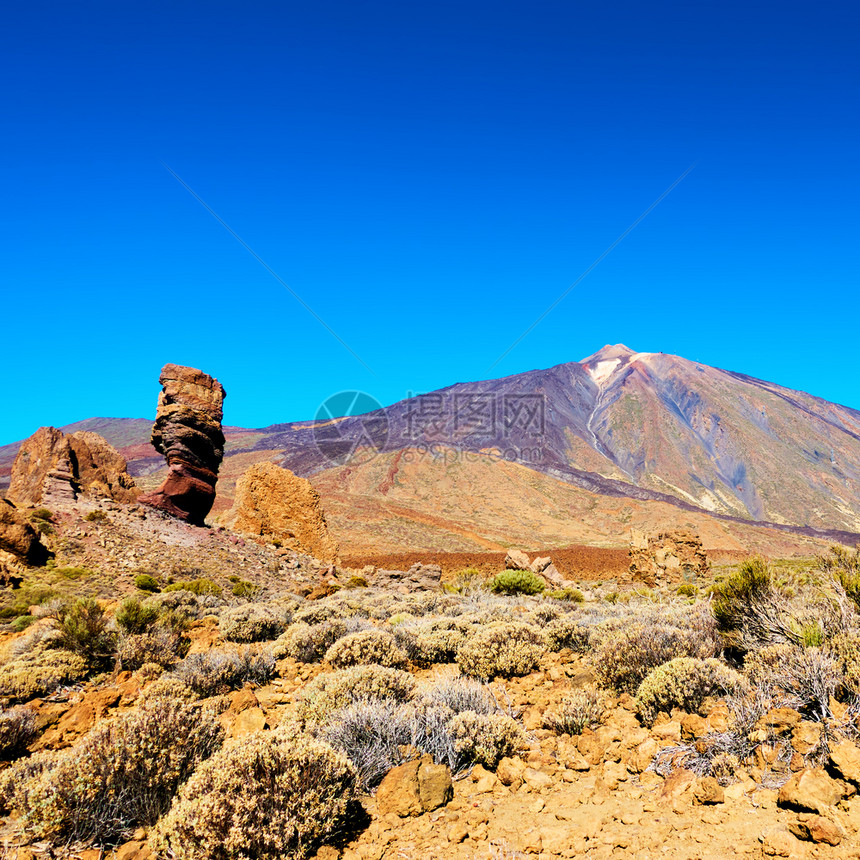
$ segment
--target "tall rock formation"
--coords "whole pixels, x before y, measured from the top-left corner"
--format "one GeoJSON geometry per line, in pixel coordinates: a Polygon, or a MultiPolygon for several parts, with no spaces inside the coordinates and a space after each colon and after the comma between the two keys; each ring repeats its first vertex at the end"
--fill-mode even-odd
{"type": "Polygon", "coordinates": [[[168,464],[168,475],[157,491],[140,497],[139,501],[163,510],[194,525],[202,525],[214,502],[218,469],[223,458],[224,438],[221,425],[225,390],[217,380],[197,369],[167,363],[163,368],[159,380],[163,388],[159,397],[156,418],[151,437],[152,445],[165,456],[168,464]]]}
{"type": "Polygon", "coordinates": [[[54,427],[41,427],[23,443],[13,464],[7,497],[17,505],[61,504],[75,501],[79,493],[99,498],[109,498],[126,504],[135,501],[139,492],[132,477],[128,474],[126,460],[104,439],[96,433],[83,431],[67,435],[54,427]]]}
{"type": "Polygon", "coordinates": [[[272,463],[262,462],[249,467],[237,482],[233,507],[222,518],[225,523],[237,531],[278,541],[291,549],[311,555],[323,561],[334,562],[338,560],[338,544],[329,533],[318,493],[308,481],[272,463]]]}

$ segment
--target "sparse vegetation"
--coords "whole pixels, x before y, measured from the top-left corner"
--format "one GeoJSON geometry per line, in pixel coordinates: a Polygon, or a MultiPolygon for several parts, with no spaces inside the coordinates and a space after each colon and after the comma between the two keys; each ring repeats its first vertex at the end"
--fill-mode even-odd
{"type": "Polygon", "coordinates": [[[259,860],[279,860],[283,857],[305,858],[343,825],[355,792],[356,771],[347,758],[324,742],[298,734],[288,728],[269,733],[251,735],[232,744],[201,765],[181,791],[169,813],[156,829],[155,848],[179,860],[236,860],[253,857],[259,860]]]}
{"type": "Polygon", "coordinates": [[[204,577],[191,580],[170,583],[164,587],[163,591],[167,592],[178,591],[187,591],[197,596],[210,596],[221,597],[223,592],[220,586],[210,579],[204,577]]]}

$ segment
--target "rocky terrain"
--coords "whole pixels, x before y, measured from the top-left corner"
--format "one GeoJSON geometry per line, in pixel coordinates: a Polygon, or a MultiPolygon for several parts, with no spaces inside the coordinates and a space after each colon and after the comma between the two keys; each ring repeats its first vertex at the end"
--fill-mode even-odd
{"type": "MultiPolygon", "coordinates": [[[[173,839],[169,798],[160,821],[124,811],[122,827],[57,810],[46,820],[35,804],[44,784],[26,763],[47,755],[55,797],[97,809],[101,782],[80,790],[61,776],[81,756],[109,782],[129,769],[104,758],[104,726],[133,725],[139,738],[151,708],[187,708],[220,736],[219,773],[244,746],[292,730],[344,751],[357,769],[354,807],[336,812],[337,828],[287,850],[250,856],[360,860],[389,858],[746,857],[853,858],[860,829],[860,723],[858,719],[858,609],[833,584],[860,567],[852,553],[788,567],[773,564],[767,586],[802,631],[818,624],[815,640],[775,631],[773,643],[761,639],[740,662],[721,657],[739,633],[697,595],[725,576],[735,584],[715,594],[737,595],[743,571],[723,566],[717,578],[706,564],[638,592],[628,577],[599,584],[567,581],[561,591],[527,596],[531,581],[517,579],[510,593],[489,590],[530,568],[550,576],[551,561],[511,552],[482,573],[424,575],[335,567],[262,538],[253,539],[224,527],[198,528],[150,507],[82,496],[47,513],[52,529],[41,537],[55,557],[47,567],[28,566],[21,586],[3,591],[4,608],[19,604],[24,615],[2,614],[11,624],[0,636],[0,745],[7,763],[0,773],[0,804],[7,810],[0,836],[7,857],[23,860],[46,856],[140,860],[184,856],[173,839]],[[112,639],[108,661],[89,651],[67,652],[51,631],[64,629],[62,606],[86,596],[98,598],[112,639]],[[364,673],[389,672],[401,687],[360,687],[364,673]],[[177,640],[161,624],[174,623],[178,606],[185,620],[177,640]],[[8,727],[29,715],[22,747],[8,727]],[[139,621],[140,606],[174,614],[139,621]],[[224,660],[239,660],[238,668],[224,673],[224,660]],[[174,704],[160,705],[162,687],[174,704]],[[668,677],[646,683],[659,669],[668,677]],[[680,688],[670,679],[683,669],[680,688]]],[[[654,536],[647,550],[662,562],[687,541],[686,536],[654,536]]],[[[190,800],[175,800],[176,814],[201,816],[190,800]]],[[[186,856],[241,857],[225,848],[210,854],[198,847],[186,856]]],[[[39,508],[19,509],[26,521],[39,508]]],[[[133,744],[121,759],[135,761],[133,744]]]]}

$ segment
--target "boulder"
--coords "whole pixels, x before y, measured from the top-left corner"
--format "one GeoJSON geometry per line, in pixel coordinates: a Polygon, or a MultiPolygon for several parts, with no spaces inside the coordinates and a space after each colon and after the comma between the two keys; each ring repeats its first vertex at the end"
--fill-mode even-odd
{"type": "Polygon", "coordinates": [[[801,810],[815,812],[823,814],[843,797],[843,785],[829,777],[823,770],[817,768],[806,769],[794,774],[790,778],[780,789],[778,797],[779,805],[801,810]]]}
{"type": "Polygon", "coordinates": [[[698,535],[690,531],[671,531],[649,536],[634,529],[631,533],[631,544],[629,552],[631,577],[634,582],[642,582],[650,587],[672,583],[677,583],[683,580],[694,581],[699,576],[707,574],[710,568],[710,564],[698,535]]]}
{"type": "Polygon", "coordinates": [[[428,754],[421,758],[408,762],[392,769],[383,779],[377,790],[376,797],[379,815],[395,814],[400,817],[416,816],[438,808],[448,803],[453,797],[453,784],[449,769],[444,765],[436,765],[428,754]]]}
{"type": "Polygon", "coordinates": [[[830,754],[830,765],[842,779],[860,786],[860,748],[850,741],[844,741],[831,747],[830,754]]]}
{"type": "Polygon", "coordinates": [[[513,549],[508,551],[505,560],[505,565],[506,569],[521,570],[531,570],[531,563],[526,553],[520,550],[513,549]]]}
{"type": "Polygon", "coordinates": [[[224,450],[224,436],[222,431],[223,403],[226,393],[217,380],[197,369],[168,364],[161,370],[160,381],[162,387],[151,437],[152,446],[167,459],[168,475],[158,490],[140,497],[140,501],[195,525],[202,525],[214,502],[217,477],[224,450]]]}
{"type": "Polygon", "coordinates": [[[338,544],[329,533],[319,494],[307,480],[272,463],[265,462],[252,465],[237,481],[233,506],[221,519],[227,525],[237,531],[265,538],[270,541],[277,541],[292,550],[310,555],[327,562],[336,562],[338,558],[338,544]]]}
{"type": "Polygon", "coordinates": [[[68,435],[53,427],[41,427],[24,442],[18,452],[12,468],[8,496],[16,505],[29,506],[74,503],[80,493],[97,498],[107,498],[124,503],[134,502],[139,494],[132,477],[128,474],[126,461],[101,435],[83,430],[68,435]]]}

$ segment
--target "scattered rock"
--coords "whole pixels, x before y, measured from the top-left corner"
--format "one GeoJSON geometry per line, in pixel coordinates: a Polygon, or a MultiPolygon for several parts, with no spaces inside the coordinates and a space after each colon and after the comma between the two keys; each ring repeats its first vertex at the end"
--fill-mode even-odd
{"type": "Polygon", "coordinates": [[[759,720],[756,724],[756,728],[765,731],[769,729],[778,733],[782,733],[791,729],[799,724],[802,720],[802,716],[797,710],[790,708],[776,708],[770,710],[763,716],[759,720]]]}
{"type": "Polygon", "coordinates": [[[800,844],[784,825],[777,825],[766,830],[759,838],[762,845],[762,852],[764,856],[773,857],[790,857],[796,853],[800,844]]]}
{"type": "Polygon", "coordinates": [[[702,777],[696,780],[693,792],[694,797],[697,803],[705,805],[718,804],[723,803],[725,799],[724,790],[715,777],[702,777]]]}
{"type": "Polygon", "coordinates": [[[221,519],[225,524],[238,531],[276,541],[295,551],[306,553],[326,562],[336,562],[338,558],[338,544],[329,533],[319,495],[310,482],[272,463],[257,463],[248,468],[237,482],[233,506],[221,519]]]}
{"type": "Polygon", "coordinates": [[[221,424],[225,391],[217,380],[197,369],[168,364],[161,371],[160,379],[163,389],[159,397],[156,418],[151,437],[152,445],[165,456],[168,464],[168,475],[157,491],[141,496],[139,501],[160,509],[192,524],[202,526],[214,502],[218,470],[223,457],[224,439],[221,424]]]}
{"type": "Polygon", "coordinates": [[[650,587],[661,584],[676,583],[683,580],[694,581],[698,576],[707,574],[710,568],[710,564],[698,535],[690,531],[672,531],[650,536],[633,528],[631,532],[630,564],[629,568],[633,582],[642,582],[650,587]]]}
{"type": "Polygon", "coordinates": [[[441,566],[434,564],[425,564],[415,563],[407,572],[380,569],[375,572],[369,581],[370,585],[380,588],[390,588],[402,593],[423,590],[434,590],[440,587],[442,573],[441,566]]]}
{"type": "Polygon", "coordinates": [[[792,734],[792,745],[795,751],[802,755],[807,755],[813,751],[818,746],[821,736],[821,725],[808,721],[802,721],[794,727],[792,734]]]}

